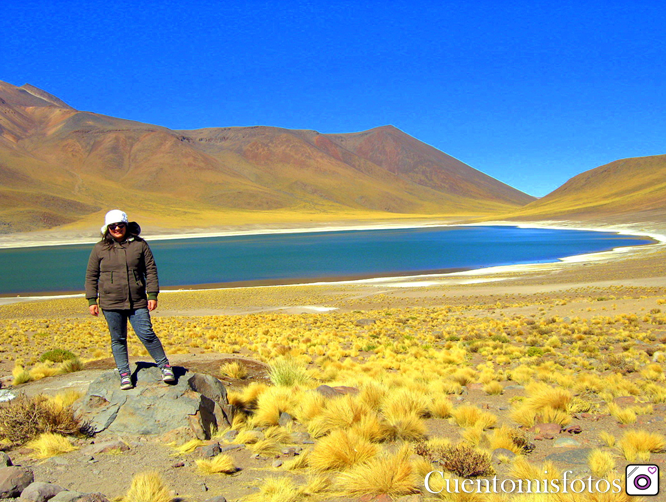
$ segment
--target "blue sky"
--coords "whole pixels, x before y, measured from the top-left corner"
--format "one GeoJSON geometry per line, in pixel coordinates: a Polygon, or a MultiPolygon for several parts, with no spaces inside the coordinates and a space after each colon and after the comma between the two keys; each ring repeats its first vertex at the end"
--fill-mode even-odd
{"type": "Polygon", "coordinates": [[[179,129],[260,125],[316,130],[325,133],[353,132],[390,124],[494,177],[532,195],[543,196],[577,174],[620,158],[666,154],[666,45],[664,34],[666,2],[633,0],[533,2],[477,1],[223,1],[31,1],[3,0],[0,21],[0,79],[18,86],[28,82],[61,98],[75,108],[179,129]]]}

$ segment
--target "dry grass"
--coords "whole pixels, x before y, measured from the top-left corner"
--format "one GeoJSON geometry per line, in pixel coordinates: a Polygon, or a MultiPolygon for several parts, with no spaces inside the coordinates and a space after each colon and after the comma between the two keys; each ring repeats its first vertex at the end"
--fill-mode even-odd
{"type": "Polygon", "coordinates": [[[221,473],[227,474],[231,474],[237,471],[232,458],[228,455],[224,454],[220,454],[210,459],[197,459],[196,464],[199,472],[205,475],[209,475],[221,473]]]}
{"type": "Polygon", "coordinates": [[[394,497],[417,492],[418,480],[410,462],[411,449],[407,446],[402,446],[395,454],[384,454],[371,459],[365,463],[359,464],[347,471],[342,473],[337,479],[339,490],[347,496],[377,495],[384,494],[394,497]]]}
{"type": "Polygon", "coordinates": [[[379,447],[365,439],[352,433],[348,433],[341,430],[334,430],[330,435],[323,438],[318,441],[308,459],[310,466],[314,469],[319,471],[332,470],[343,470],[358,464],[369,461],[379,452],[379,447]]]}
{"type": "Polygon", "coordinates": [[[643,462],[649,461],[651,453],[662,453],[666,448],[666,439],[661,435],[656,433],[652,433],[642,430],[628,430],[618,442],[618,447],[620,451],[628,461],[633,462],[639,460],[643,462]]]}
{"type": "Polygon", "coordinates": [[[613,455],[609,452],[596,449],[590,453],[588,460],[588,464],[592,473],[595,477],[602,478],[606,476],[616,468],[616,463],[613,455]]]}
{"type": "Polygon", "coordinates": [[[5,444],[11,447],[19,446],[44,433],[53,433],[63,435],[72,435],[81,433],[82,426],[74,417],[70,407],[61,405],[43,396],[37,396],[29,398],[24,395],[20,395],[14,400],[0,406],[0,439],[5,444]]]}
{"type": "Polygon", "coordinates": [[[162,477],[156,472],[137,473],[133,478],[129,489],[122,502],[172,502],[172,497],[162,477]]]}
{"type": "Polygon", "coordinates": [[[34,457],[41,459],[48,458],[77,450],[77,446],[73,445],[70,439],[62,435],[51,433],[42,433],[37,438],[30,441],[25,446],[35,451],[34,457]]]}
{"type": "Polygon", "coordinates": [[[220,375],[236,379],[243,379],[247,377],[248,373],[247,369],[244,365],[237,361],[227,363],[220,365],[220,375]]]}
{"type": "Polygon", "coordinates": [[[477,427],[483,429],[490,428],[494,426],[497,420],[497,417],[491,413],[483,411],[474,406],[468,405],[463,405],[450,412],[457,425],[461,427],[477,427]]]}

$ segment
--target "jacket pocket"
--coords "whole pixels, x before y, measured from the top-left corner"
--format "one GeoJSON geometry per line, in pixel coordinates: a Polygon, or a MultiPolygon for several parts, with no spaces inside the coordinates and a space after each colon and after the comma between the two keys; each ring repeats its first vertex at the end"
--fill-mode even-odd
{"type": "Polygon", "coordinates": [[[143,287],[144,285],[143,281],[140,274],[139,273],[135,268],[133,271],[133,273],[136,283],[139,287],[143,287]]]}

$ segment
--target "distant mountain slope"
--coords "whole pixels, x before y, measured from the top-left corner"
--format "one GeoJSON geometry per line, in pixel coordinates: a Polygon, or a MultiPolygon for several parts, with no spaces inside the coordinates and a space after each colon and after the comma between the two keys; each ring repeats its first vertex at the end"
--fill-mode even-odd
{"type": "Polygon", "coordinates": [[[122,207],[149,225],[180,227],[186,225],[207,226],[233,223],[283,221],[309,217],[322,219],[377,218],[404,215],[473,215],[506,212],[534,199],[421,142],[389,125],[360,133],[330,135],[268,127],[220,128],[182,131],[76,110],[53,95],[29,85],[18,87],[0,81],[0,232],[15,232],[66,225],[88,225],[111,207],[122,207]]]}
{"type": "Polygon", "coordinates": [[[589,219],[609,218],[619,220],[628,218],[641,220],[639,214],[648,219],[663,219],[666,214],[666,155],[622,159],[596,168],[576,176],[557,189],[546,196],[529,204],[511,215],[519,218],[532,219],[560,218],[589,219]]]}

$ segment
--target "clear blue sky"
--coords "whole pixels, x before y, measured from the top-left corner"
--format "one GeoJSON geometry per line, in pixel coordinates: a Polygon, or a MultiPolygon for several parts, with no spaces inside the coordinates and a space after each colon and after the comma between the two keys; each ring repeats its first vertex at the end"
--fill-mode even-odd
{"type": "Polygon", "coordinates": [[[324,133],[355,132],[389,123],[486,173],[532,195],[543,196],[580,172],[625,157],[666,154],[666,4],[663,0],[549,1],[319,1],[272,0],[268,1],[56,1],[4,0],[0,5],[0,79],[16,85],[30,83],[63,99],[75,108],[179,129],[260,125],[316,130],[324,133]]]}

